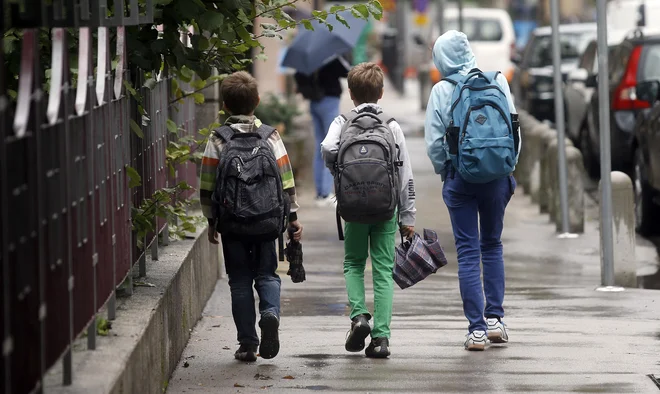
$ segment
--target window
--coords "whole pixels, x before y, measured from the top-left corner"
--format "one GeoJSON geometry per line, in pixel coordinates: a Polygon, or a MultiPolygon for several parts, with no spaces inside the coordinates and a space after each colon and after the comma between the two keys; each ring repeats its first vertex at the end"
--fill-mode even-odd
{"type": "MultiPolygon", "coordinates": [[[[560,54],[563,62],[576,62],[583,51],[589,42],[596,34],[589,32],[587,33],[564,33],[559,35],[560,45],[560,54]]],[[[537,36],[530,51],[530,67],[536,68],[541,67],[552,66],[552,38],[550,34],[546,36],[537,36]]]]}
{"type": "Polygon", "coordinates": [[[656,80],[660,81],[660,44],[655,44],[646,47],[644,55],[643,65],[641,70],[641,74],[644,80],[656,80]]]}
{"type": "Polygon", "coordinates": [[[633,48],[628,44],[625,43],[612,48],[609,52],[608,57],[609,78],[611,84],[618,84],[624,76],[630,56],[633,48]]]}
{"type": "Polygon", "coordinates": [[[595,61],[596,51],[596,43],[592,42],[587,48],[584,52],[580,59],[578,67],[587,70],[590,74],[593,70],[595,61]]]}
{"type": "MultiPolygon", "coordinates": [[[[462,30],[466,35],[469,41],[479,41],[496,42],[501,40],[503,36],[502,28],[499,20],[495,19],[475,18],[471,18],[463,17],[463,28],[462,30]]],[[[445,28],[448,30],[460,30],[458,20],[459,19],[447,19],[445,28]]]]}

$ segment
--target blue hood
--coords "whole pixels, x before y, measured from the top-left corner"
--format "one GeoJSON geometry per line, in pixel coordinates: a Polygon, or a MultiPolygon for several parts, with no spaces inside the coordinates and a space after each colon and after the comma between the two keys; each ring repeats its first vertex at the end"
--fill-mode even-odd
{"type": "Polygon", "coordinates": [[[434,45],[433,52],[433,61],[436,67],[440,72],[443,77],[459,72],[466,73],[470,70],[477,67],[476,60],[465,34],[455,30],[451,30],[438,37],[434,45]]]}

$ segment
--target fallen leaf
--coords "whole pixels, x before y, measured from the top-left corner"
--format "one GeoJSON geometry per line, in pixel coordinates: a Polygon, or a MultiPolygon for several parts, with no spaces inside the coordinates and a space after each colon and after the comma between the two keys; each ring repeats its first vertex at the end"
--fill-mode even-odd
{"type": "Polygon", "coordinates": [[[230,347],[226,346],[222,348],[225,350],[230,350],[230,347]]]}
{"type": "Polygon", "coordinates": [[[257,373],[254,377],[255,380],[272,380],[272,378],[268,376],[257,373]]]}
{"type": "Polygon", "coordinates": [[[265,386],[262,386],[261,389],[263,390],[267,389],[271,387],[273,387],[273,385],[269,385],[265,386]]]}
{"type": "Polygon", "coordinates": [[[222,326],[220,325],[213,325],[212,328],[219,328],[222,326]]]}
{"type": "Polygon", "coordinates": [[[285,379],[291,380],[295,379],[293,376],[289,375],[286,376],[282,378],[285,379]]]}
{"type": "Polygon", "coordinates": [[[236,384],[235,382],[234,387],[246,387],[242,385],[241,385],[237,383],[236,384]]]}
{"type": "Polygon", "coordinates": [[[195,355],[193,355],[185,357],[186,360],[193,359],[195,358],[195,355]]]}
{"type": "Polygon", "coordinates": [[[183,368],[188,368],[190,364],[186,361],[185,361],[183,365],[183,368]]]}

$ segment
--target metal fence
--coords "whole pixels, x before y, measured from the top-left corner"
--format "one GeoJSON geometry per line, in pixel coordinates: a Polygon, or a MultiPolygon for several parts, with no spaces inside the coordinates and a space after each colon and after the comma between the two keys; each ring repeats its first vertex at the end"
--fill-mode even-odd
{"type": "MultiPolygon", "coordinates": [[[[187,98],[183,104],[171,105],[172,95],[169,80],[165,77],[151,90],[142,87],[143,104],[151,119],[142,139],[131,132],[130,119],[141,124],[136,101],[125,91],[123,80],[141,81],[126,61],[125,26],[153,22],[152,0],[139,5],[137,0],[114,1],[113,17],[108,17],[106,1],[78,0],[5,1],[0,2],[0,30],[4,33],[10,27],[22,29],[19,87],[15,101],[8,96],[7,83],[12,77],[4,67],[4,56],[0,45],[0,221],[0,285],[0,302],[2,350],[0,373],[3,393],[41,392],[44,372],[61,358],[63,362],[64,385],[72,382],[71,351],[73,339],[88,327],[88,349],[95,349],[96,313],[107,302],[109,319],[114,319],[116,289],[127,277],[131,293],[130,270],[136,262],[144,275],[144,253],[136,248],[136,238],[131,229],[131,206],[136,206],[158,189],[186,179],[192,185],[196,180],[196,168],[192,163],[179,166],[176,177],[171,177],[165,163],[165,149],[169,138],[166,125],[168,117],[190,133],[195,130],[194,102],[187,98]],[[49,27],[52,53],[49,65],[40,61],[39,32],[49,27]],[[69,65],[68,44],[71,30],[78,39],[78,64],[69,65]],[[128,189],[127,166],[135,168],[142,177],[142,186],[128,189]],[[44,69],[50,69],[50,89],[43,90],[44,69]],[[77,81],[71,81],[71,68],[77,68],[77,81]],[[110,47],[110,35],[116,36],[116,46],[110,47]]],[[[145,245],[152,245],[152,253],[157,259],[158,233],[147,236],[145,245]]],[[[158,226],[159,232],[167,229],[162,220],[158,226]]]]}

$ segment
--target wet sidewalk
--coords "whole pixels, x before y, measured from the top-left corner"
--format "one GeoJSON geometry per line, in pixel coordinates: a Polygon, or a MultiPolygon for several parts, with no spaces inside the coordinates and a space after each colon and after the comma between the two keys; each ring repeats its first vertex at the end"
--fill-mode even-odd
{"type": "MultiPolygon", "coordinates": [[[[438,232],[450,263],[435,275],[407,290],[396,289],[391,343],[392,357],[387,360],[367,360],[362,353],[346,353],[343,340],[349,327],[347,300],[342,271],[342,244],[337,238],[333,209],[315,209],[309,193],[301,195],[302,207],[300,218],[305,226],[304,247],[307,282],[294,285],[286,274],[286,266],[281,267],[282,293],[281,352],[276,358],[245,365],[232,359],[237,346],[226,279],[220,281],[169,384],[168,393],[228,393],[321,391],[326,392],[541,392],[657,392],[658,388],[647,375],[660,375],[660,293],[653,290],[629,289],[621,293],[603,293],[594,291],[600,281],[598,235],[590,223],[586,235],[576,239],[556,239],[553,226],[521,192],[515,195],[507,212],[504,235],[507,288],[505,307],[511,343],[505,346],[491,346],[484,352],[466,352],[462,346],[467,327],[462,311],[457,279],[456,256],[447,211],[442,201],[440,179],[432,173],[422,139],[410,137],[409,146],[415,172],[418,202],[418,229],[431,228],[438,232]]],[[[372,286],[368,284],[368,299],[372,298],[372,286]]]]}

